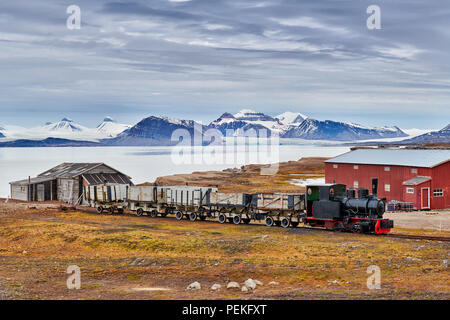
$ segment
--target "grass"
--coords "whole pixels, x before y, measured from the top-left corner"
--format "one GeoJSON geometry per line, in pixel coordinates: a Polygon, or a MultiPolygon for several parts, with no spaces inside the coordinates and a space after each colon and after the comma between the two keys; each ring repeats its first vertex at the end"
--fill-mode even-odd
{"type": "Polygon", "coordinates": [[[98,295],[106,299],[191,299],[264,298],[295,299],[350,298],[373,299],[396,298],[420,299],[427,298],[450,299],[449,270],[442,265],[442,260],[448,258],[449,245],[445,243],[376,237],[303,229],[268,228],[263,226],[254,226],[182,221],[170,219],[123,216],[101,216],[78,212],[56,212],[43,214],[35,211],[3,215],[0,219],[0,279],[8,279],[9,294],[16,298],[97,299],[98,295]],[[242,282],[249,278],[257,279],[267,284],[254,292],[246,293],[224,289],[212,293],[208,288],[214,283],[220,283],[224,288],[228,280],[242,282]],[[371,265],[378,265],[382,271],[382,289],[375,292],[366,288],[367,268],[371,265]],[[67,267],[74,264],[80,266],[83,290],[66,290],[67,267]],[[138,285],[144,287],[164,287],[172,290],[160,292],[131,290],[138,285]],[[204,289],[194,292],[185,290],[188,284],[198,280],[204,289]],[[280,282],[279,286],[267,286],[270,281],[280,282]],[[21,291],[13,290],[19,282],[21,291]]]}

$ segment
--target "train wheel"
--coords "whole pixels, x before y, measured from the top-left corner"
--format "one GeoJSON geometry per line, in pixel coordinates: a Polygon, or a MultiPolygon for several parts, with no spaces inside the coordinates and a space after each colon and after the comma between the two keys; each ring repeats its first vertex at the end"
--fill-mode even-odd
{"type": "Polygon", "coordinates": [[[168,213],[165,212],[161,213],[162,218],[163,217],[166,217],[168,215],[166,214],[168,213]]]}
{"type": "Polygon", "coordinates": [[[144,212],[142,208],[138,208],[136,212],[137,217],[138,216],[142,216],[144,212]]]}
{"type": "Polygon", "coordinates": [[[281,222],[281,226],[284,228],[288,228],[290,224],[290,223],[289,219],[285,218],[282,218],[281,222]]]}
{"type": "Polygon", "coordinates": [[[111,207],[107,209],[107,213],[111,215],[114,213],[114,207],[111,207]]]}
{"type": "Polygon", "coordinates": [[[298,226],[300,224],[297,222],[293,222],[291,221],[292,228],[293,226],[294,228],[298,226]]]}
{"type": "Polygon", "coordinates": [[[183,213],[179,211],[176,213],[176,219],[178,220],[182,220],[183,216],[183,213]]]}
{"type": "Polygon", "coordinates": [[[265,221],[267,227],[268,226],[270,227],[274,225],[274,221],[272,217],[268,216],[270,217],[267,217],[265,221]]]}
{"type": "Polygon", "coordinates": [[[243,223],[245,224],[249,224],[250,223],[250,219],[248,218],[244,218],[246,219],[242,219],[243,223]]]}
{"type": "Polygon", "coordinates": [[[233,219],[233,223],[237,225],[241,223],[241,217],[239,216],[234,216],[233,219]]]}
{"type": "Polygon", "coordinates": [[[218,220],[220,224],[221,223],[222,224],[226,222],[226,216],[223,214],[219,214],[218,220]]]}
{"type": "Polygon", "coordinates": [[[189,214],[189,217],[190,221],[195,221],[197,218],[197,213],[193,212],[189,214]]]}
{"type": "Polygon", "coordinates": [[[362,230],[360,224],[352,224],[351,228],[351,232],[353,233],[357,233],[358,234],[362,232],[362,230]]]}
{"type": "Polygon", "coordinates": [[[343,231],[344,228],[342,223],[340,222],[336,222],[333,226],[332,228],[334,230],[332,231],[339,232],[343,231]]]}
{"type": "Polygon", "coordinates": [[[97,209],[97,213],[101,214],[103,211],[103,207],[102,206],[98,206],[97,209]]]}
{"type": "Polygon", "coordinates": [[[150,214],[151,217],[153,218],[157,217],[157,213],[159,213],[155,210],[152,210],[150,214]]]}

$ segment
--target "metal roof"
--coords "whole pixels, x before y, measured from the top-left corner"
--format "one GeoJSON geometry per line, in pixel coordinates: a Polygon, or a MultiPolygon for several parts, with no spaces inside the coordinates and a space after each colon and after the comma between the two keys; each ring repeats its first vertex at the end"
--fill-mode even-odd
{"type": "Polygon", "coordinates": [[[328,160],[324,162],[331,163],[367,164],[382,165],[394,165],[401,166],[424,167],[430,168],[446,162],[450,160],[450,150],[443,150],[423,149],[419,150],[413,149],[357,149],[328,160]]]}
{"type": "Polygon", "coordinates": [[[21,180],[17,181],[9,182],[10,184],[17,185],[22,185],[37,184],[53,180],[55,179],[52,177],[36,177],[34,178],[21,180]]]}
{"type": "Polygon", "coordinates": [[[83,174],[82,176],[87,180],[89,184],[94,185],[102,184],[106,183],[115,184],[128,184],[133,185],[133,184],[130,179],[126,176],[120,173],[100,173],[98,174],[83,174]]]}
{"type": "Polygon", "coordinates": [[[411,179],[407,180],[403,182],[403,185],[415,186],[425,182],[431,180],[431,177],[422,176],[418,176],[411,179]]]}
{"type": "MultiPolygon", "coordinates": [[[[124,174],[117,170],[103,163],[63,163],[59,165],[42,173],[38,175],[38,177],[49,176],[59,178],[72,178],[80,175],[102,165],[106,166],[114,170],[119,173],[124,174]]],[[[126,176],[129,178],[131,177],[126,176]]]]}

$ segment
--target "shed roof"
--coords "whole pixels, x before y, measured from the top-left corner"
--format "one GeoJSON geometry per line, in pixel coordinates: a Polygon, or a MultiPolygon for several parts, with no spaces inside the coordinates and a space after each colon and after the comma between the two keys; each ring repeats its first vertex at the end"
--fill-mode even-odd
{"type": "Polygon", "coordinates": [[[100,173],[98,174],[83,174],[82,176],[86,179],[89,184],[94,185],[102,184],[106,183],[119,184],[128,184],[133,185],[133,184],[130,179],[126,176],[120,173],[100,173]]]}
{"type": "Polygon", "coordinates": [[[22,185],[37,184],[53,180],[55,178],[51,177],[36,177],[34,178],[21,180],[17,181],[9,182],[10,184],[15,185],[22,185]]]}
{"type": "MultiPolygon", "coordinates": [[[[103,163],[63,163],[42,173],[38,175],[38,177],[49,176],[59,178],[73,178],[100,166],[103,165],[108,167],[119,173],[124,174],[117,170],[103,163]]],[[[126,177],[130,178],[129,176],[126,177]]]]}
{"type": "Polygon", "coordinates": [[[431,177],[423,176],[417,176],[415,177],[410,179],[403,182],[402,184],[404,185],[415,186],[428,181],[431,180],[431,177]]]}
{"type": "Polygon", "coordinates": [[[386,165],[411,166],[414,167],[426,167],[430,168],[446,162],[450,160],[450,150],[437,150],[423,149],[419,150],[395,149],[359,149],[340,155],[324,162],[331,163],[340,163],[363,164],[386,165]]]}

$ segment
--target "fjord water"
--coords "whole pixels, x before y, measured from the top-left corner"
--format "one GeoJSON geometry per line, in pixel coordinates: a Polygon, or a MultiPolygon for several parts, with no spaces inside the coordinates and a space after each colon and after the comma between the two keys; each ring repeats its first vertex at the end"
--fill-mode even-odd
{"type": "MultiPolygon", "coordinates": [[[[232,161],[227,160],[212,162],[204,161],[201,156],[191,161],[180,163],[174,160],[172,153],[175,147],[66,147],[60,148],[56,147],[44,148],[0,148],[0,197],[6,197],[10,195],[10,189],[9,182],[33,177],[63,162],[103,162],[132,177],[134,184],[154,181],[157,177],[174,174],[189,173],[196,171],[221,170],[228,168],[238,168],[244,164],[257,163],[270,163],[282,161],[297,160],[303,157],[332,157],[348,151],[350,147],[318,145],[280,145],[275,155],[269,156],[247,149],[243,146],[234,151],[234,158],[240,160],[232,161]]],[[[194,147],[194,155],[205,153],[205,147],[194,147]]]]}

